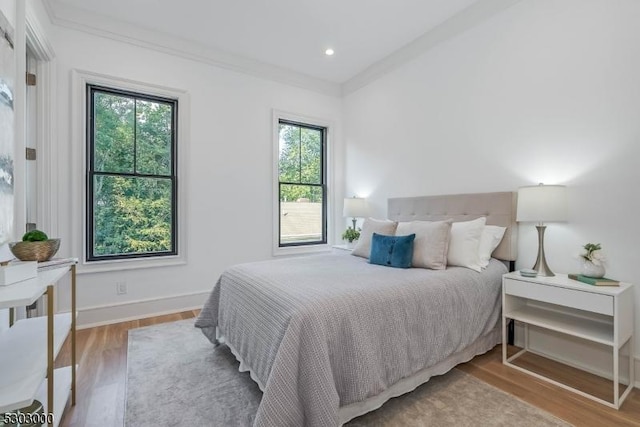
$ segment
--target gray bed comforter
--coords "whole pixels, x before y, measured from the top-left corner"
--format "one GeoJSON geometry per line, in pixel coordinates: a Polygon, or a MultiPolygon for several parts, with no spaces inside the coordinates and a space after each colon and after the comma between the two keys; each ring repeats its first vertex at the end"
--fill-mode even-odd
{"type": "Polygon", "coordinates": [[[459,266],[438,271],[423,269],[398,269],[369,264],[365,259],[347,255],[321,255],[236,265],[222,274],[195,323],[213,343],[216,337],[216,327],[237,356],[245,363],[264,392],[255,420],[255,426],[337,426],[339,407],[365,400],[380,393],[398,381],[434,364],[463,349],[495,328],[500,318],[501,299],[501,275],[507,271],[503,264],[494,259],[482,274],[459,266]]]}

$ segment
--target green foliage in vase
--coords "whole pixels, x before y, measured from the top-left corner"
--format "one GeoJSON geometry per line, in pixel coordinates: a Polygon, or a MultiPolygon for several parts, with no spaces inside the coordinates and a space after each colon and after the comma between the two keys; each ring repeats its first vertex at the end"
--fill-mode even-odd
{"type": "Polygon", "coordinates": [[[592,243],[588,243],[583,246],[583,250],[579,255],[585,260],[591,262],[596,265],[603,265],[606,259],[602,251],[601,243],[594,244],[592,243]]]}
{"type": "Polygon", "coordinates": [[[35,229],[24,234],[22,238],[22,241],[28,242],[45,241],[49,239],[47,235],[47,234],[42,231],[35,229]]]}
{"type": "Polygon", "coordinates": [[[342,240],[345,240],[351,243],[356,240],[358,240],[360,236],[360,229],[348,228],[343,232],[342,236],[342,240]]]}

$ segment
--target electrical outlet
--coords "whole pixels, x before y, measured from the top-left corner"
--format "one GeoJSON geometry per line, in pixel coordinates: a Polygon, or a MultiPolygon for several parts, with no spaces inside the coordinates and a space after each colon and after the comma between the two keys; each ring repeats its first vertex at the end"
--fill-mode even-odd
{"type": "Polygon", "coordinates": [[[127,285],[126,281],[122,281],[120,282],[116,282],[116,291],[117,295],[122,295],[127,294],[127,285]]]}

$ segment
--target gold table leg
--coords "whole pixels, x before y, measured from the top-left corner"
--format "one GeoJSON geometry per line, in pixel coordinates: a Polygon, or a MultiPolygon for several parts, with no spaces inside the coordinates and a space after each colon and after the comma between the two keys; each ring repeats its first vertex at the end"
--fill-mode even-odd
{"type": "Polygon", "coordinates": [[[71,313],[72,317],[71,324],[71,371],[72,375],[71,392],[71,404],[73,407],[76,403],[76,266],[75,264],[71,266],[71,313]]]}
{"type": "MultiPolygon", "coordinates": [[[[48,324],[47,333],[47,399],[48,406],[47,408],[49,413],[53,413],[54,409],[54,286],[50,284],[47,288],[47,320],[48,324]]],[[[52,422],[47,425],[52,425],[52,422]]]]}

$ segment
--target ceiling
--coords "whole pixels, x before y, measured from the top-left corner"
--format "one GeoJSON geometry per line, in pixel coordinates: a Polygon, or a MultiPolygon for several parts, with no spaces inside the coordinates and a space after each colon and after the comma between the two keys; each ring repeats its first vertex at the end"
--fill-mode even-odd
{"type": "Polygon", "coordinates": [[[54,23],[80,21],[85,26],[111,27],[114,32],[126,28],[158,35],[158,40],[176,39],[225,54],[263,64],[271,65],[320,80],[338,84],[344,83],[480,0],[246,0],[108,0],[44,0],[54,23]],[[335,50],[335,55],[328,57],[323,52],[330,47],[335,50]]]}

